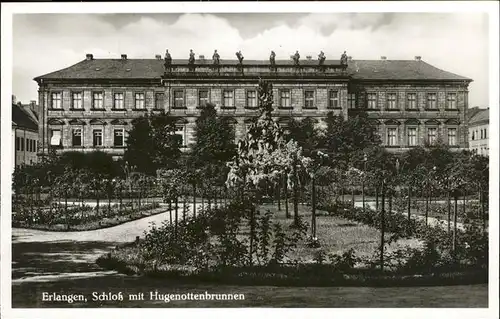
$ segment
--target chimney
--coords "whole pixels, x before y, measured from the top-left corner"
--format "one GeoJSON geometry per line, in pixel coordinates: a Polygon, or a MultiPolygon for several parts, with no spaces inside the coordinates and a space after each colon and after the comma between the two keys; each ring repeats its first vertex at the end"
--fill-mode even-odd
{"type": "Polygon", "coordinates": [[[415,60],[417,61],[421,61],[421,56],[415,56],[415,60]]]}
{"type": "Polygon", "coordinates": [[[36,101],[35,100],[31,100],[30,102],[30,106],[31,108],[35,108],[36,106],[36,101]]]}
{"type": "Polygon", "coordinates": [[[313,60],[312,59],[312,57],[313,56],[310,55],[306,56],[306,59],[309,61],[313,60]]]}
{"type": "Polygon", "coordinates": [[[205,56],[203,55],[199,55],[199,61],[202,65],[203,64],[205,63],[205,56]]]}
{"type": "Polygon", "coordinates": [[[86,60],[93,60],[93,54],[86,54],[86,60]]]}
{"type": "Polygon", "coordinates": [[[161,55],[157,54],[158,55],[155,55],[156,60],[161,60],[162,59],[161,55]]]}
{"type": "Polygon", "coordinates": [[[16,104],[17,100],[16,96],[14,95],[12,95],[12,104],[16,104]]]}
{"type": "Polygon", "coordinates": [[[387,57],[385,56],[381,56],[381,58],[379,59],[383,60],[387,60],[387,57]]]}
{"type": "Polygon", "coordinates": [[[121,54],[121,59],[123,60],[127,60],[127,55],[125,54],[121,54]]]}

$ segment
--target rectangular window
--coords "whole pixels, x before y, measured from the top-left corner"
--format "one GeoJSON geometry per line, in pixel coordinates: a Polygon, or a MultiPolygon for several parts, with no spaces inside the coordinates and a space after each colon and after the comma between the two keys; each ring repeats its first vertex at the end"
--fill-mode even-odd
{"type": "Polygon", "coordinates": [[[145,97],[144,93],[135,93],[134,97],[135,105],[135,109],[144,109],[145,107],[145,97]]]}
{"type": "Polygon", "coordinates": [[[437,98],[436,93],[428,93],[427,96],[427,108],[430,109],[436,109],[437,107],[437,98]]]}
{"type": "Polygon", "coordinates": [[[487,137],[487,129],[484,129],[484,139],[488,138],[487,137]]]}
{"type": "Polygon", "coordinates": [[[21,147],[21,151],[24,151],[25,146],[25,142],[23,137],[21,137],[20,141],[21,147]]]}
{"type": "Polygon", "coordinates": [[[387,108],[392,110],[397,109],[396,98],[396,93],[388,93],[387,96],[387,108]]]}
{"type": "Polygon", "coordinates": [[[55,129],[51,131],[51,140],[50,145],[53,146],[61,146],[62,137],[61,130],[55,129]]]}
{"type": "Polygon", "coordinates": [[[15,142],[15,150],[18,151],[20,150],[20,138],[18,137],[16,137],[15,142]]]}
{"type": "Polygon", "coordinates": [[[185,147],[186,146],[185,143],[186,143],[185,138],[185,126],[176,126],[176,129],[175,134],[179,135],[181,138],[181,144],[180,142],[181,147],[185,147]]]}
{"type": "Polygon", "coordinates": [[[164,107],[164,97],[165,97],[164,93],[155,93],[155,109],[163,109],[164,107]]]}
{"type": "Polygon", "coordinates": [[[280,93],[280,107],[283,108],[291,108],[291,94],[290,90],[281,90],[280,93]]]}
{"type": "Polygon", "coordinates": [[[432,145],[433,144],[436,142],[437,138],[437,128],[428,128],[427,131],[427,137],[428,143],[432,145]]]}
{"type": "Polygon", "coordinates": [[[210,102],[209,101],[209,91],[207,90],[199,90],[198,93],[198,105],[199,107],[203,107],[210,102]]]}
{"type": "Polygon", "coordinates": [[[457,129],[455,128],[448,128],[448,145],[453,146],[455,146],[457,141],[456,142],[457,129]]]}
{"type": "Polygon", "coordinates": [[[247,100],[246,104],[248,108],[253,108],[257,107],[257,92],[254,90],[249,90],[248,89],[246,98],[247,100]]]}
{"type": "Polygon", "coordinates": [[[413,128],[409,127],[411,128],[407,128],[407,137],[408,145],[411,146],[416,146],[417,144],[417,128],[413,128]]]}
{"type": "Polygon", "coordinates": [[[223,107],[226,108],[233,108],[234,106],[234,91],[232,90],[224,90],[223,93],[223,107]]]}
{"type": "Polygon", "coordinates": [[[455,109],[457,108],[456,93],[448,93],[447,96],[447,109],[455,109]]]}
{"type": "Polygon", "coordinates": [[[61,109],[62,107],[62,93],[60,92],[52,92],[51,95],[51,108],[56,109],[61,109]]]}
{"type": "Polygon", "coordinates": [[[184,101],[184,91],[182,90],[174,90],[174,103],[173,107],[177,109],[183,109],[185,104],[184,101]]]}
{"type": "Polygon", "coordinates": [[[416,93],[408,93],[407,96],[407,108],[410,109],[415,109],[417,108],[416,97],[416,93]]]}
{"type": "Polygon", "coordinates": [[[82,129],[78,128],[74,128],[72,132],[72,145],[76,147],[78,147],[82,146],[82,129]]]}
{"type": "Polygon", "coordinates": [[[349,93],[348,96],[348,105],[349,109],[353,109],[356,108],[356,94],[354,93],[349,93]]]}
{"type": "Polygon", "coordinates": [[[75,109],[81,109],[83,108],[83,104],[82,93],[80,92],[73,92],[72,95],[72,108],[75,109]]]}
{"type": "Polygon", "coordinates": [[[103,144],[103,130],[101,129],[94,129],[93,132],[93,146],[95,147],[102,146],[103,144]]]}
{"type": "Polygon", "coordinates": [[[395,128],[387,128],[387,145],[392,146],[398,145],[397,144],[397,129],[395,128]]]}
{"type": "Polygon", "coordinates": [[[114,129],[114,140],[113,145],[116,147],[120,147],[124,146],[124,129],[114,129]]]}
{"type": "Polygon", "coordinates": [[[27,138],[26,141],[26,150],[27,152],[31,152],[31,144],[30,142],[31,140],[27,138]]]}
{"type": "Polygon", "coordinates": [[[367,96],[367,108],[370,109],[376,109],[377,107],[377,93],[368,93],[367,96]]]}
{"type": "Polygon", "coordinates": [[[304,90],[304,108],[314,108],[314,91],[310,90],[306,90],[305,92],[304,90]]]}
{"type": "Polygon", "coordinates": [[[114,109],[124,109],[124,94],[122,93],[114,93],[114,109]]]}
{"type": "Polygon", "coordinates": [[[339,108],[339,92],[337,91],[329,91],[329,96],[328,107],[333,109],[338,108],[339,108]]]}
{"type": "Polygon", "coordinates": [[[104,107],[104,103],[103,92],[93,92],[92,97],[92,107],[95,109],[103,109],[104,107]]]}

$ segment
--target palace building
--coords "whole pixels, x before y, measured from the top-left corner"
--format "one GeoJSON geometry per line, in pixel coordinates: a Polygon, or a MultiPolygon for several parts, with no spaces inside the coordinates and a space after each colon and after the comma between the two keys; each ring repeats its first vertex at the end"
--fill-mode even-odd
{"type": "Polygon", "coordinates": [[[85,60],[61,70],[37,77],[40,111],[39,122],[40,154],[46,154],[50,148],[57,148],[59,152],[72,150],[89,151],[99,149],[119,156],[123,154],[131,121],[149,111],[164,110],[178,118],[178,132],[183,138],[184,147],[191,142],[196,118],[205,103],[213,103],[221,115],[232,117],[237,139],[245,134],[247,121],[256,115],[258,80],[265,79],[273,84],[274,114],[283,126],[291,118],[315,117],[320,125],[328,112],[348,117],[353,116],[360,110],[366,110],[371,118],[378,126],[383,143],[389,149],[404,150],[414,146],[441,141],[459,149],[468,147],[467,115],[468,105],[468,85],[473,80],[436,68],[417,57],[413,60],[390,60],[383,57],[379,60],[358,60],[347,57],[343,60],[314,60],[309,56],[303,60],[240,60],[206,59],[202,56],[188,60],[163,60],[159,54],[153,59],[129,59],[126,54],[116,59],[94,59],[93,54],[87,54],[85,60]]]}

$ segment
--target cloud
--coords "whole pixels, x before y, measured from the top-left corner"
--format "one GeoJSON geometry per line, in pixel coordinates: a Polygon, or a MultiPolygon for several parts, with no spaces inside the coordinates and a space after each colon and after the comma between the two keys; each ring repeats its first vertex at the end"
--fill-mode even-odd
{"type": "Polygon", "coordinates": [[[67,67],[84,59],[86,53],[93,53],[95,58],[117,58],[123,53],[128,54],[129,58],[152,58],[157,54],[162,54],[167,47],[174,58],[187,58],[189,49],[193,49],[196,54],[210,57],[216,48],[223,59],[235,59],[235,52],[241,49],[246,59],[267,59],[271,49],[276,52],[277,58],[286,59],[298,49],[304,59],[309,54],[315,59],[320,50],[324,51],[328,59],[338,59],[345,49],[356,59],[379,59],[382,55],[392,59],[412,59],[419,54],[426,62],[451,72],[470,77],[475,80],[470,87],[470,105],[488,105],[488,53],[487,17],[481,14],[411,13],[343,13],[321,14],[274,14],[149,14],[145,15],[93,14],[47,14],[15,15],[14,20],[14,84],[14,92],[21,101],[37,98],[37,87],[33,77],[67,67]]]}

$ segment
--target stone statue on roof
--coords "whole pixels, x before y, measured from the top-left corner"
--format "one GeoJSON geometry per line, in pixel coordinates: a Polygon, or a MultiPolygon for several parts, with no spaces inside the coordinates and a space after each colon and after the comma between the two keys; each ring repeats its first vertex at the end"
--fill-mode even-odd
{"type": "Polygon", "coordinates": [[[326,59],[325,55],[323,51],[320,51],[320,53],[318,56],[319,65],[321,66],[324,65],[324,62],[326,59]]]}
{"type": "Polygon", "coordinates": [[[244,58],[241,52],[241,50],[237,52],[236,51],[236,55],[238,59],[240,66],[242,63],[244,58]]]}
{"type": "Polygon", "coordinates": [[[172,58],[168,50],[168,48],[165,53],[165,58],[164,56],[165,64],[167,65],[171,65],[172,61],[172,58]]]}
{"type": "Polygon", "coordinates": [[[295,54],[293,56],[294,65],[298,66],[299,64],[300,55],[298,51],[298,49],[295,54]]]}
{"type": "Polygon", "coordinates": [[[213,63],[216,65],[219,65],[220,63],[220,57],[218,53],[217,54],[217,50],[215,50],[212,58],[213,59],[213,63]]]}
{"type": "Polygon", "coordinates": [[[192,49],[190,49],[189,62],[189,64],[194,64],[195,62],[195,54],[192,49]]]}
{"type": "Polygon", "coordinates": [[[348,58],[346,52],[345,50],[344,53],[341,55],[340,64],[344,66],[348,66],[347,65],[348,58]]]}
{"type": "Polygon", "coordinates": [[[275,64],[275,59],[276,55],[274,51],[271,51],[270,58],[269,57],[270,63],[270,64],[274,66],[275,64]]]}

